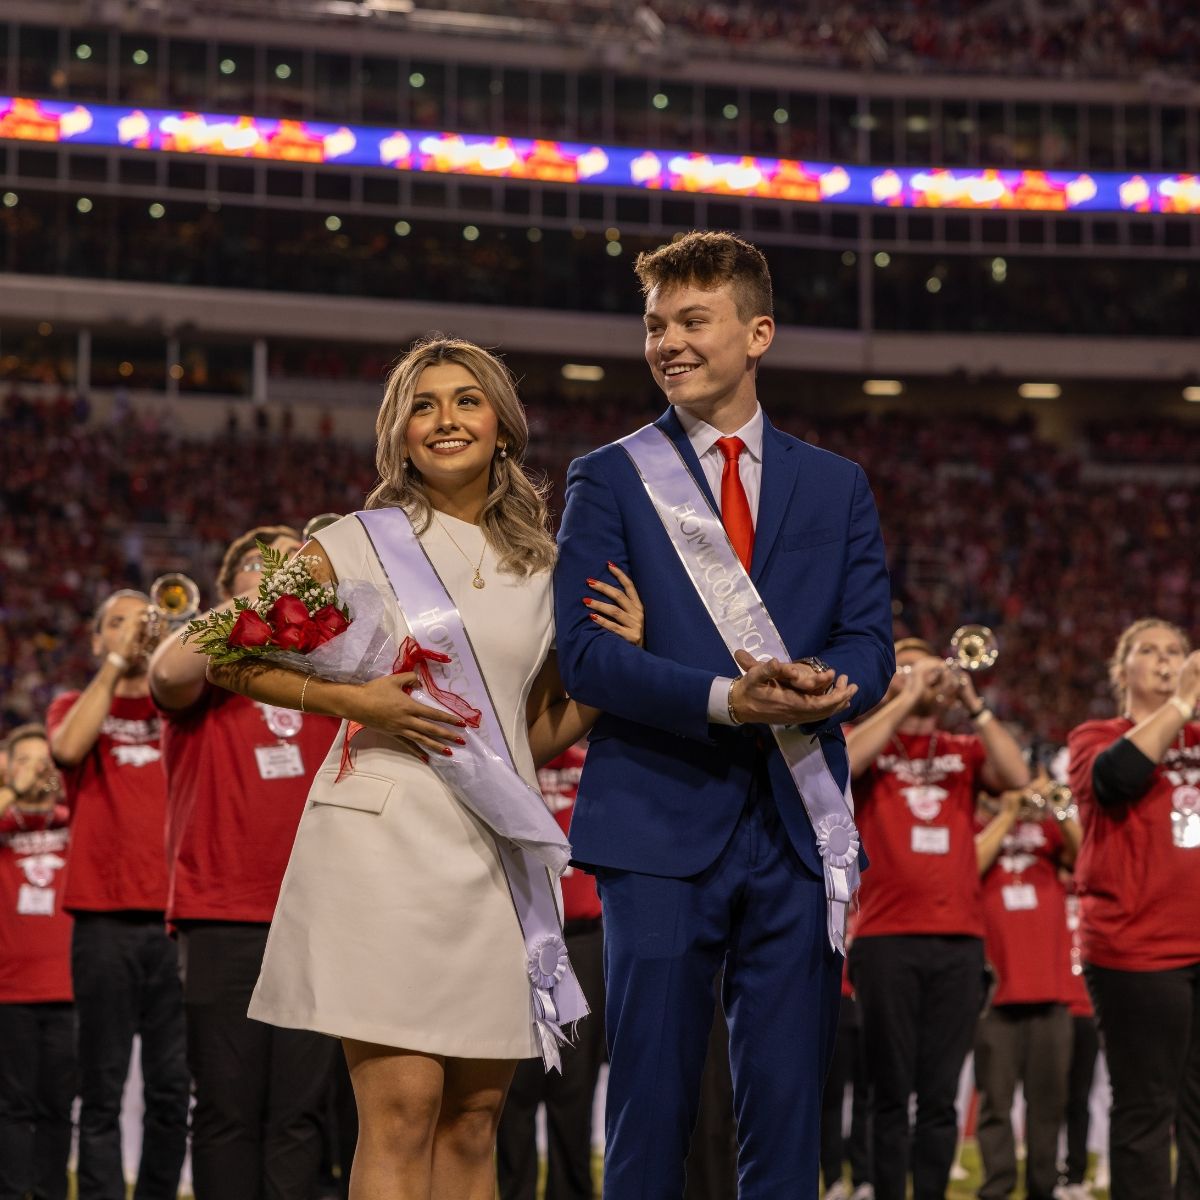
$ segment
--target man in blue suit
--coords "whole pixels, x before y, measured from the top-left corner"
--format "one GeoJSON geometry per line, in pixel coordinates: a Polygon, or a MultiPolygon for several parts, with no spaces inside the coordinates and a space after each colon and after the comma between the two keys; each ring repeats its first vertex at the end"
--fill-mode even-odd
{"type": "Polygon", "coordinates": [[[741,1200],[808,1200],[817,1190],[821,1093],[837,1020],[841,956],[830,947],[821,854],[800,793],[768,727],[796,725],[815,733],[838,788],[846,785],[847,763],[840,723],[876,705],[894,672],[889,587],[876,509],[862,469],[775,430],[757,404],[755,371],[774,334],[770,275],[761,252],[733,235],[705,231],[639,257],[636,268],[646,299],[646,360],[672,407],[656,422],[720,519],[782,638],[789,655],[760,662],[742,650],[733,657],[683,566],[630,456],[620,444],[605,446],[571,465],[556,577],[557,658],[569,694],[605,712],[594,729],[570,833],[576,860],[596,873],[605,914],[609,1068],[605,1200],[679,1200],[713,1013],[713,980],[722,966],[738,1132],[741,1200]],[[646,607],[643,648],[603,636],[604,604],[580,600],[594,563],[606,561],[633,576],[646,607]]]}

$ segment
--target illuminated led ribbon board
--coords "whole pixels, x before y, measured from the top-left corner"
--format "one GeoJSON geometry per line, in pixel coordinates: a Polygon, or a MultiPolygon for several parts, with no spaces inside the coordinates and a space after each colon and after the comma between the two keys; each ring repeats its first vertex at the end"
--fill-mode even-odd
{"type": "Polygon", "coordinates": [[[409,130],[0,96],[0,138],[19,142],[101,146],[290,163],[397,169],[401,171],[798,202],[887,208],[1056,212],[1200,214],[1200,175],[991,169],[897,168],[818,163],[774,158],[613,147],[537,139],[409,130]]]}

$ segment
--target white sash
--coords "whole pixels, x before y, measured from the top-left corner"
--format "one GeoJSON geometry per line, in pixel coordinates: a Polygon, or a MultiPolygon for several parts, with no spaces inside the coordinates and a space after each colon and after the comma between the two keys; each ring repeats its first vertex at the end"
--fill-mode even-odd
{"type": "MultiPolygon", "coordinates": [[[[447,664],[428,663],[443,690],[455,692],[481,712],[480,734],[500,762],[492,767],[510,771],[519,780],[507,740],[461,615],[424,550],[406,513],[397,507],[357,512],[393,589],[413,637],[425,648],[436,650],[450,658],[447,664]]],[[[568,959],[552,875],[534,853],[501,835],[494,838],[525,942],[531,989],[532,1016],[546,1066],[561,1070],[559,1046],[567,1040],[561,1026],[585,1017],[590,1010],[568,959]]],[[[501,794],[480,797],[484,808],[501,794]]],[[[508,826],[519,813],[508,813],[501,826],[508,826]]],[[[544,816],[550,816],[540,796],[535,799],[544,816]]],[[[437,705],[433,699],[422,696],[422,702],[437,705]]],[[[520,795],[533,790],[523,784],[520,795]]]]}
{"type": "MultiPolygon", "coordinates": [[[[716,515],[671,440],[658,428],[649,424],[618,442],[630,457],[679,558],[731,655],[743,649],[759,659],[792,660],[790,655],[750,577],[732,547],[720,518],[716,515]]],[[[853,820],[853,803],[849,787],[839,788],[827,766],[818,738],[794,726],[771,725],[771,729],[808,815],[822,860],[827,900],[827,929],[832,947],[845,954],[845,913],[860,882],[859,835],[853,820]]]]}

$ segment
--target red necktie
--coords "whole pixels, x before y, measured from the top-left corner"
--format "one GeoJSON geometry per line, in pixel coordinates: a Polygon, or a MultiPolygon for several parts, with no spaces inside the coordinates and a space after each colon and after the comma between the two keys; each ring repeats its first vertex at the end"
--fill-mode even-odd
{"type": "Polygon", "coordinates": [[[743,566],[749,571],[753,552],[754,526],[748,499],[741,480],[738,461],[745,448],[743,441],[736,437],[721,437],[715,442],[724,457],[721,484],[721,511],[723,523],[730,540],[743,566]]]}

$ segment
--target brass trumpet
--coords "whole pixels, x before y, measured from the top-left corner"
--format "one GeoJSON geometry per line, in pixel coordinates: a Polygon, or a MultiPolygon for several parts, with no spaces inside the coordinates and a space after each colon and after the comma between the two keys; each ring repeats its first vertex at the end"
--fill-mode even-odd
{"type": "Polygon", "coordinates": [[[946,659],[947,664],[969,672],[973,672],[988,669],[994,665],[999,655],[998,643],[992,630],[984,625],[965,625],[956,630],[949,645],[953,656],[946,659]]]}
{"type": "Polygon", "coordinates": [[[1028,794],[1022,801],[1019,811],[1019,818],[1023,820],[1043,821],[1050,817],[1062,820],[1074,818],[1078,813],[1073,801],[1073,794],[1070,788],[1064,784],[1052,781],[1042,789],[1031,789],[1028,794]]]}
{"type": "MultiPolygon", "coordinates": [[[[963,625],[955,631],[950,641],[951,655],[943,659],[947,667],[972,673],[988,669],[994,665],[999,655],[998,643],[992,629],[982,625],[963,625]]],[[[898,668],[899,673],[908,673],[913,669],[911,663],[898,668]]]]}
{"type": "Polygon", "coordinates": [[[184,573],[173,572],[162,575],[155,579],[150,588],[150,617],[170,629],[193,619],[200,609],[200,593],[198,585],[184,573]]]}
{"type": "Polygon", "coordinates": [[[341,518],[343,514],[327,512],[311,517],[302,529],[302,543],[306,543],[323,529],[341,518]]]}

